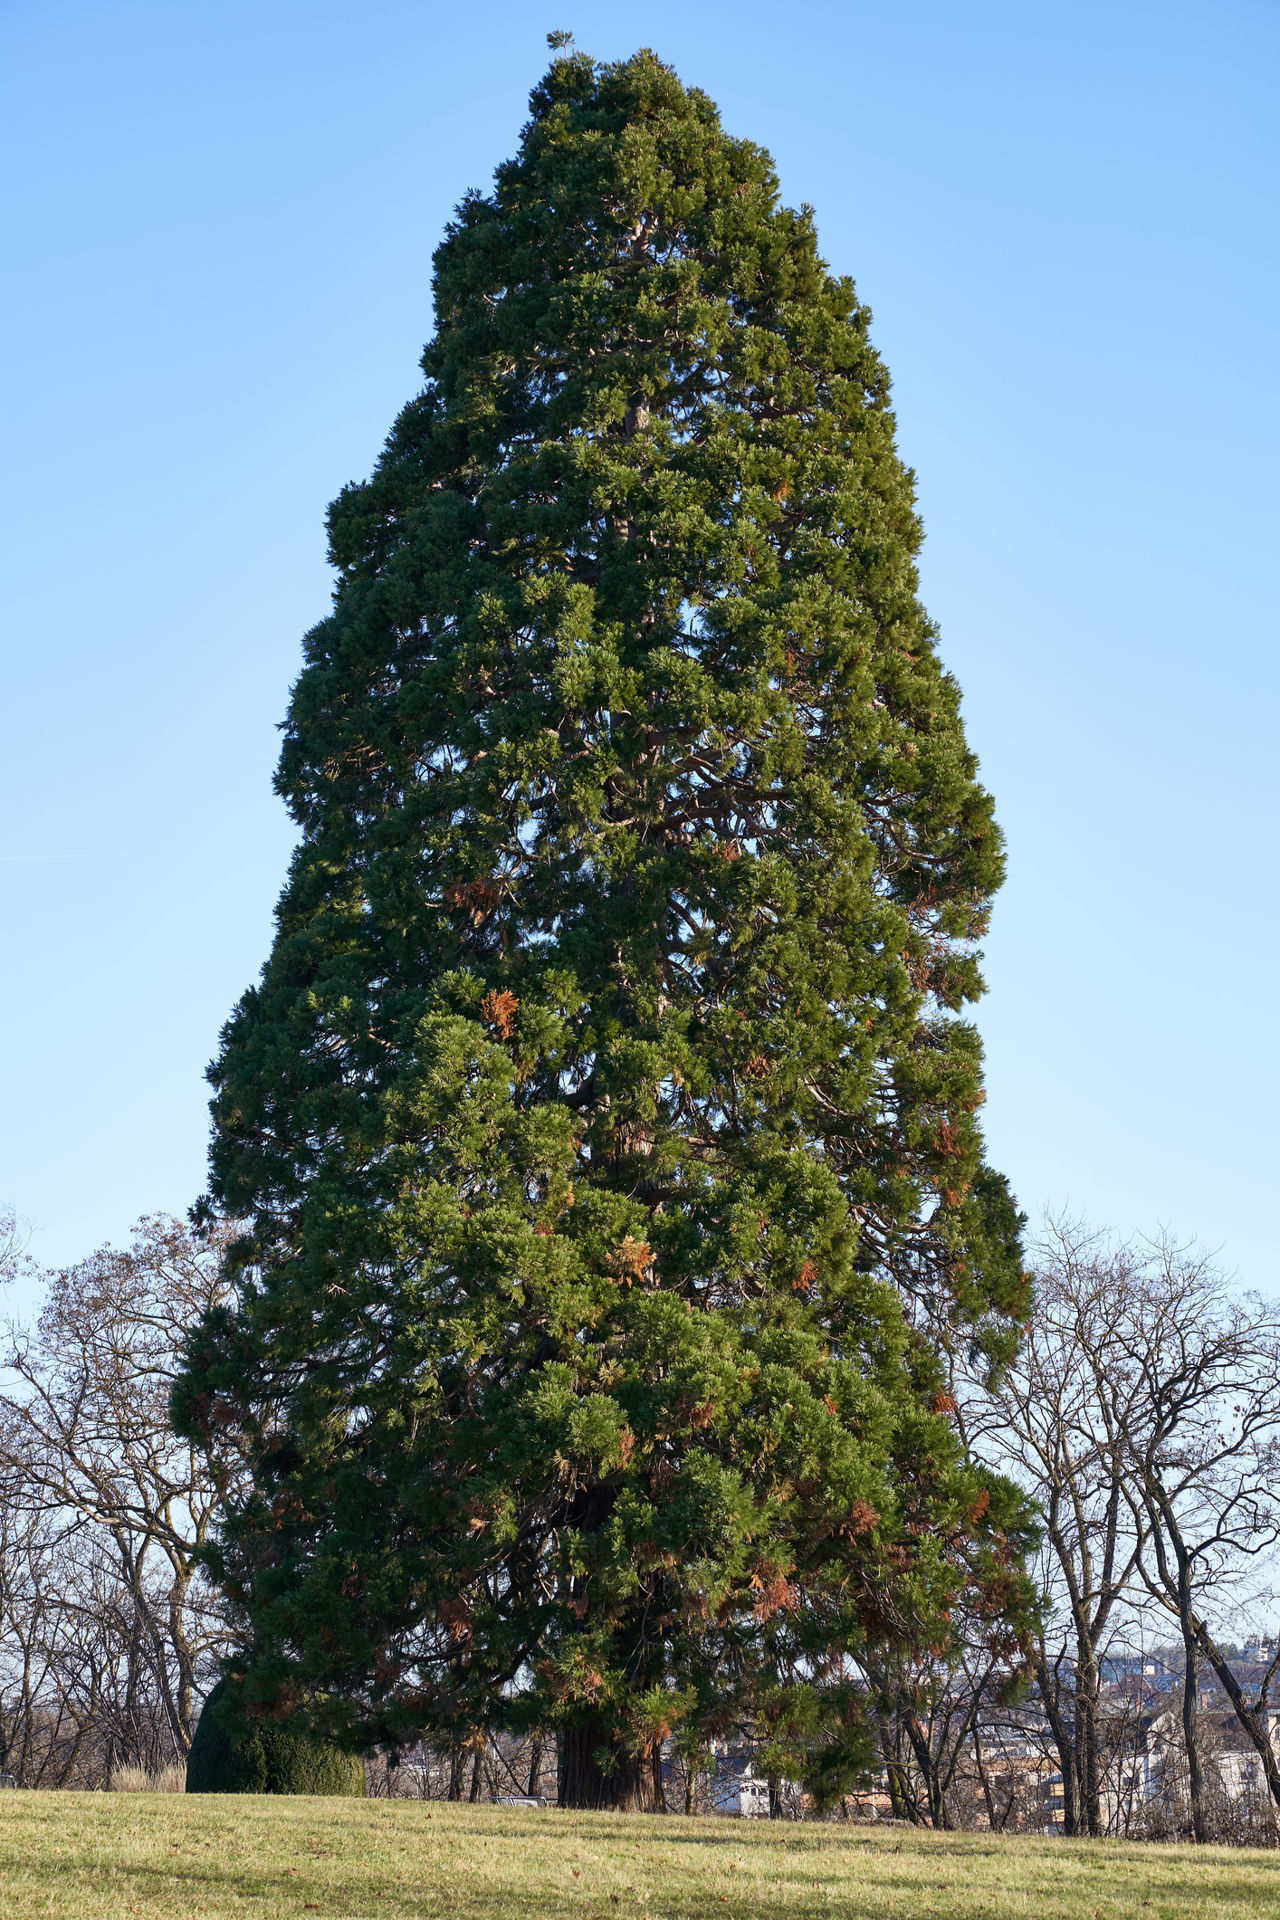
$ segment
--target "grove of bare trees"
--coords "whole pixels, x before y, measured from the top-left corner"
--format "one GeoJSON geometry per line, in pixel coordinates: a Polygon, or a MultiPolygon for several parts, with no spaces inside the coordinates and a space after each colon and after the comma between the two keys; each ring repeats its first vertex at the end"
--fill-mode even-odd
{"type": "Polygon", "coordinates": [[[168,1400],[181,1340],[192,1320],[219,1294],[218,1240],[197,1243],[180,1222],[156,1216],[141,1222],[127,1251],[104,1249],[78,1265],[44,1276],[33,1322],[10,1318],[0,1331],[3,1386],[0,1396],[0,1768],[25,1786],[101,1785],[125,1769],[157,1773],[183,1759],[227,1634],[220,1603],[197,1562],[213,1518],[218,1492],[205,1461],[169,1431],[168,1400]]]}
{"type": "Polygon", "coordinates": [[[1036,1704],[1060,1769],[1063,1822],[1068,1833],[1099,1834],[1115,1826],[1118,1712],[1114,1695],[1104,1700],[1104,1678],[1142,1664],[1142,1648],[1173,1641],[1177,1664],[1183,1791],[1192,1834],[1207,1838],[1206,1783],[1199,1718],[1206,1662],[1229,1699],[1241,1735],[1255,1751],[1275,1804],[1280,1807],[1280,1777],[1270,1715],[1278,1659],[1246,1677],[1224,1649],[1240,1625],[1257,1628],[1272,1618],[1273,1550],[1280,1539],[1280,1311],[1255,1296],[1235,1293],[1203,1254],[1168,1240],[1117,1245],[1071,1222],[1050,1225],[1038,1250],[1036,1310],[1013,1366],[994,1384],[968,1378],[959,1393],[968,1444],[1033,1492],[1044,1524],[1039,1573],[1047,1604],[1031,1662],[1036,1704]]]}

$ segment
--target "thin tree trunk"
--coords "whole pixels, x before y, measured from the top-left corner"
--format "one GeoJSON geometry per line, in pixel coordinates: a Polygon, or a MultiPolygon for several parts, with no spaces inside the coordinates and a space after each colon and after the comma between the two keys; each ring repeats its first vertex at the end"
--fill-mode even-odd
{"type": "Polygon", "coordinates": [[[1182,1723],[1187,1762],[1193,1837],[1197,1844],[1203,1844],[1207,1837],[1204,1807],[1203,1777],[1199,1749],[1198,1714],[1199,1663],[1197,1649],[1193,1639],[1187,1643],[1182,1701],[1182,1723]]]}
{"type": "Polygon", "coordinates": [[[982,1754],[980,1733],[976,1725],[972,1730],[972,1739],[976,1768],[983,1794],[990,1832],[1000,1831],[1003,1825],[1003,1820],[997,1820],[995,1798],[982,1754]]]}
{"type": "Polygon", "coordinates": [[[541,1736],[535,1734],[532,1742],[527,1791],[529,1797],[537,1797],[543,1758],[543,1742],[541,1736]]]}
{"type": "Polygon", "coordinates": [[[932,1748],[929,1732],[913,1711],[907,1715],[907,1731],[915,1755],[917,1766],[925,1783],[931,1821],[935,1829],[946,1830],[952,1826],[939,1769],[932,1748]]]}
{"type": "Polygon", "coordinates": [[[652,1808],[656,1812],[663,1813],[667,1811],[664,1785],[661,1740],[654,1744],[651,1756],[652,1808]]]}
{"type": "Polygon", "coordinates": [[[880,1742],[885,1761],[886,1779],[893,1817],[919,1825],[919,1818],[913,1797],[908,1792],[905,1779],[905,1767],[899,1751],[891,1748],[889,1731],[882,1724],[880,1732],[880,1742]]]}
{"type": "Polygon", "coordinates": [[[1075,1743],[1061,1710],[1057,1675],[1052,1675],[1042,1652],[1036,1659],[1036,1678],[1041,1700],[1058,1755],[1063,1789],[1063,1831],[1065,1836],[1074,1837],[1080,1833],[1079,1803],[1075,1743]]]}

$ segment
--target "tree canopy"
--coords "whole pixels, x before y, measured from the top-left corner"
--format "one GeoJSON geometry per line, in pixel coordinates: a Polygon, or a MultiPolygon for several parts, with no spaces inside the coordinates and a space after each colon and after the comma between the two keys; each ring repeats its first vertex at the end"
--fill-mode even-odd
{"type": "Polygon", "coordinates": [[[229,1021],[214,1069],[212,1207],[247,1223],[235,1257],[236,1298],[198,1328],[175,1405],[179,1423],[251,1470],[224,1518],[218,1570],[246,1619],[249,1699],[325,1695],[331,1732],[394,1744],[506,1722],[559,1730],[562,1798],[577,1805],[645,1802],[667,1733],[696,1740],[745,1720],[829,1786],[862,1761],[857,1664],[869,1648],[942,1642],[959,1607],[1019,1631],[1028,1514],[1007,1483],[967,1462],[956,1436],[943,1353],[957,1339],[1000,1359],[1027,1308],[1017,1212],[981,1148],[981,1046],[962,1009],[982,990],[976,951],[1002,871],[1002,844],[917,587],[918,520],[865,307],[819,257],[811,212],[781,206],[772,161],[648,51],[609,66],[562,47],[535,91],[518,155],[461,205],[435,258],[436,337],[371,480],[346,488],[329,512],[335,607],[308,636],[277,782],[302,832],[265,971],[229,1021]]]}

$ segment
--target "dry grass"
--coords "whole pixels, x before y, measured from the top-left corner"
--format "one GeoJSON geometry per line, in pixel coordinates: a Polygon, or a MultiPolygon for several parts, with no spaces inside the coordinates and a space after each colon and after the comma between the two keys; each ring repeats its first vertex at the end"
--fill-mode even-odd
{"type": "Polygon", "coordinates": [[[112,1792],[150,1793],[185,1793],[185,1763],[175,1763],[157,1772],[150,1772],[142,1767],[126,1767],[117,1769],[110,1776],[109,1787],[112,1792]]]}
{"type": "Polygon", "coordinates": [[[63,1915],[79,1920],[190,1920],[294,1920],[310,1913],[332,1920],[417,1920],[417,1916],[454,1915],[463,1920],[515,1920],[523,1915],[592,1920],[641,1915],[651,1920],[768,1920],[822,1915],[847,1920],[924,1920],[925,1915],[987,1920],[1235,1920],[1280,1914],[1280,1855],[1103,1843],[922,1834],[907,1830],[585,1815],[393,1801],[7,1793],[0,1797],[0,1920],[63,1915]]]}

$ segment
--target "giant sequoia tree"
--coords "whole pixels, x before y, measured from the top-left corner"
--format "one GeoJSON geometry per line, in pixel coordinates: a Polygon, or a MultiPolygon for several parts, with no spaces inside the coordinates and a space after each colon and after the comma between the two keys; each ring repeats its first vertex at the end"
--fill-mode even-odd
{"type": "Polygon", "coordinates": [[[1026,1518],[1009,1488],[964,1462],[939,1357],[958,1338],[999,1354],[1025,1306],[1015,1210],[982,1158],[980,1045],[958,1011],[981,990],[974,947],[1001,875],[1001,844],[916,587],[917,522],[865,309],[819,259],[811,217],[780,206],[769,156],[722,131],[713,104],[646,52],[613,67],[562,51],[537,89],[518,156],[463,204],[436,257],[436,335],[375,473],[331,508],[335,609],[308,637],[278,780],[302,832],[265,973],[234,1013],[214,1072],[213,1205],[245,1222],[233,1304],[194,1335],[177,1419],[249,1466],[249,1490],[226,1511],[219,1570],[246,1617],[250,1696],[267,1705],[324,1697],[333,1727],[353,1740],[457,1739],[498,1722],[559,1730],[562,1798],[574,1804],[643,1804],[667,1730],[689,1740],[743,1718],[830,1785],[859,1760],[857,1660],[869,1648],[943,1642],[953,1611],[1017,1615],[1026,1518]]]}

